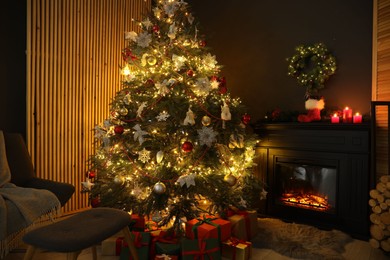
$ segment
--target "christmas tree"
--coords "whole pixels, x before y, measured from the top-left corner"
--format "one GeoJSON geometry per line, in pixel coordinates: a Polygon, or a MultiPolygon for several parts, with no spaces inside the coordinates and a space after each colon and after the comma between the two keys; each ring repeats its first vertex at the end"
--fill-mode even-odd
{"type": "Polygon", "coordinates": [[[142,21],[138,21],[140,32],[125,32],[125,39],[128,44],[121,54],[126,65],[122,67],[123,85],[110,105],[110,116],[100,125],[95,128],[97,141],[100,145],[91,161],[90,177],[83,185],[89,190],[92,202],[100,206],[114,207],[152,217],[161,226],[172,223],[174,228],[180,228],[183,218],[191,219],[197,217],[203,212],[224,214],[229,207],[252,208],[265,194],[262,183],[253,176],[256,136],[250,132],[248,126],[250,118],[239,98],[232,98],[228,90],[225,78],[220,76],[221,67],[206,45],[187,3],[175,0],[163,0],[156,2],[151,12],[142,21]],[[201,206],[207,201],[208,208],[201,206]]]}

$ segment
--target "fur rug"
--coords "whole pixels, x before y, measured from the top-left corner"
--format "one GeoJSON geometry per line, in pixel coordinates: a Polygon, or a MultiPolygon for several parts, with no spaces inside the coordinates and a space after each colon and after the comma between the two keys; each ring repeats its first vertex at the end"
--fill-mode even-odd
{"type": "Polygon", "coordinates": [[[259,230],[258,234],[252,241],[254,248],[268,248],[288,257],[298,259],[314,259],[323,260],[344,259],[342,255],[345,251],[344,246],[353,240],[348,235],[338,230],[325,231],[314,227],[301,224],[291,223],[287,223],[277,219],[267,218],[260,218],[258,222],[259,230]]]}

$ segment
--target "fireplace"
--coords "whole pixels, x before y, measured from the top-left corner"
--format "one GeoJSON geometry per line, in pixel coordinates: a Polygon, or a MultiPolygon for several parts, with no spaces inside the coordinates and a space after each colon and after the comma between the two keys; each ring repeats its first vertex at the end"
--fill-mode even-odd
{"type": "Polygon", "coordinates": [[[275,169],[275,204],[328,213],[331,214],[336,214],[336,198],[337,176],[337,169],[335,166],[317,165],[313,165],[302,163],[291,163],[286,160],[288,162],[277,162],[275,169]]]}
{"type": "Polygon", "coordinates": [[[260,142],[257,148],[258,160],[258,175],[268,186],[268,194],[266,202],[262,205],[260,213],[269,216],[276,217],[286,220],[314,225],[322,228],[329,229],[337,228],[351,234],[354,237],[366,239],[368,235],[369,220],[368,215],[368,197],[370,174],[369,160],[370,156],[369,141],[369,126],[348,124],[333,125],[322,123],[299,124],[293,123],[259,125],[256,130],[260,137],[260,142]]]}

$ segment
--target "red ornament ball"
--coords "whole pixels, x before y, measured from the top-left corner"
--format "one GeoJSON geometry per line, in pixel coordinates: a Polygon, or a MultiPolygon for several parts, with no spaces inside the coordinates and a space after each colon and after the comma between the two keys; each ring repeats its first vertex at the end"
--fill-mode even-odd
{"type": "Polygon", "coordinates": [[[154,33],[159,33],[160,28],[159,27],[158,25],[154,25],[152,29],[154,33]]]}
{"type": "Polygon", "coordinates": [[[251,119],[250,115],[246,114],[245,113],[242,117],[242,121],[246,126],[250,121],[251,119]]]}
{"type": "Polygon", "coordinates": [[[96,175],[95,171],[90,171],[87,173],[87,177],[90,179],[92,179],[96,177],[96,175]]]}
{"type": "Polygon", "coordinates": [[[91,206],[94,208],[99,207],[100,205],[100,198],[98,197],[94,197],[96,198],[92,198],[90,204],[91,202],[91,206]]]}
{"type": "Polygon", "coordinates": [[[182,146],[182,150],[185,152],[191,152],[193,149],[193,144],[191,142],[187,141],[183,143],[182,146]]]}
{"type": "Polygon", "coordinates": [[[117,135],[123,134],[124,130],[124,127],[120,125],[116,125],[114,128],[114,130],[115,134],[119,134],[117,135]]]}
{"type": "Polygon", "coordinates": [[[188,70],[187,73],[188,76],[191,77],[195,74],[194,73],[193,70],[188,70]]]}
{"type": "Polygon", "coordinates": [[[221,94],[225,94],[227,91],[227,87],[225,86],[221,86],[217,89],[219,89],[219,93],[221,94]]]}
{"type": "Polygon", "coordinates": [[[154,82],[153,79],[149,79],[146,81],[146,85],[149,86],[154,86],[154,82]]]}
{"type": "Polygon", "coordinates": [[[200,42],[199,40],[199,46],[204,47],[206,46],[206,41],[205,40],[201,40],[200,42]]]}

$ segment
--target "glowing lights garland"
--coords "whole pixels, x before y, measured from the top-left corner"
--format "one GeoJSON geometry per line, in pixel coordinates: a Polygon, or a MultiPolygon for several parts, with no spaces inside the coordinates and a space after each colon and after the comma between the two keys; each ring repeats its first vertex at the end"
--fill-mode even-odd
{"type": "Polygon", "coordinates": [[[316,94],[320,89],[324,88],[324,83],[329,77],[335,73],[336,69],[336,61],[335,57],[331,54],[323,43],[315,43],[317,44],[305,46],[301,45],[295,48],[296,53],[291,57],[287,58],[288,64],[288,75],[293,77],[297,79],[298,84],[306,88],[307,94],[316,94]]]}

